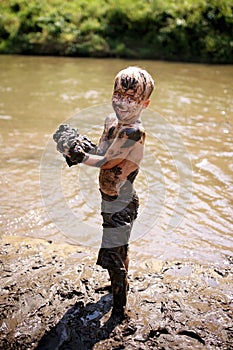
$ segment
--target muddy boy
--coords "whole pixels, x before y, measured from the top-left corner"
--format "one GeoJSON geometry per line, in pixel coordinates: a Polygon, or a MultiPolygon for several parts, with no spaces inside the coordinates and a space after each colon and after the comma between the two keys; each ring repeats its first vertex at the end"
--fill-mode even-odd
{"type": "Polygon", "coordinates": [[[125,309],[127,300],[128,282],[127,278],[129,261],[128,249],[130,236],[134,220],[136,219],[139,205],[138,197],[133,186],[134,181],[139,171],[140,163],[143,157],[145,138],[145,132],[142,125],[141,117],[141,113],[149,104],[149,99],[154,87],[154,81],[148,72],[138,67],[129,67],[120,71],[115,78],[112,100],[112,105],[115,113],[108,116],[105,121],[103,133],[97,146],[93,147],[90,152],[85,152],[81,146],[69,148],[66,153],[66,158],[69,165],[80,163],[100,168],[99,179],[99,186],[102,199],[101,206],[101,212],[103,219],[103,230],[102,243],[98,255],[97,264],[108,270],[111,282],[113,297],[113,304],[112,315],[123,319],[125,315],[125,309]]]}

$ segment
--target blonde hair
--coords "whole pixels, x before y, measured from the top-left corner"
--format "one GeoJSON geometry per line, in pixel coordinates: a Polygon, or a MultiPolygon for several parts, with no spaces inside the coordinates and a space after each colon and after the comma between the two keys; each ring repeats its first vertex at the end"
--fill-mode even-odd
{"type": "Polygon", "coordinates": [[[115,78],[115,82],[114,89],[116,88],[118,84],[125,90],[133,89],[136,92],[140,91],[140,95],[143,100],[144,100],[148,99],[153,91],[154,87],[154,81],[150,74],[145,70],[135,66],[129,66],[118,73],[115,78]]]}

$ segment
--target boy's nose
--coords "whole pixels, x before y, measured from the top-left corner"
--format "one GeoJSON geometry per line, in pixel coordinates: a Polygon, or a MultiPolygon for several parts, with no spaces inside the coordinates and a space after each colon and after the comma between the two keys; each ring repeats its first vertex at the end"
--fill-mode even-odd
{"type": "Polygon", "coordinates": [[[123,103],[129,103],[130,102],[128,97],[126,96],[121,96],[119,99],[120,102],[123,103]]]}
{"type": "Polygon", "coordinates": [[[124,110],[129,108],[129,103],[126,101],[119,101],[115,104],[116,106],[117,107],[121,109],[125,109],[124,110]]]}

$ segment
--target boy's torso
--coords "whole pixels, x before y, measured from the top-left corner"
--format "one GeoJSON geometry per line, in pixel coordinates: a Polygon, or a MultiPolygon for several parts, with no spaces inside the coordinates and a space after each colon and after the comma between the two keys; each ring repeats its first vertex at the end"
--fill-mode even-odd
{"type": "Polygon", "coordinates": [[[106,148],[105,151],[109,148],[114,140],[124,134],[124,138],[128,138],[130,150],[129,156],[126,157],[126,159],[122,159],[119,164],[110,169],[100,169],[99,182],[100,190],[106,194],[110,196],[117,196],[121,187],[125,184],[127,178],[130,178],[130,174],[134,173],[139,167],[139,164],[142,158],[145,138],[145,133],[141,123],[139,122],[129,125],[118,125],[118,119],[114,116],[116,115],[112,115],[107,118],[104,131],[100,141],[99,147],[103,149],[106,148]],[[135,142],[134,139],[136,134],[135,142]]]}

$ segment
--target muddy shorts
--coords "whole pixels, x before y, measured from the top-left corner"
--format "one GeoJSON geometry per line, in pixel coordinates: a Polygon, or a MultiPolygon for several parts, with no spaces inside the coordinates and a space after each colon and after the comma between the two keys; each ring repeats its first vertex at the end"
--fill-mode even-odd
{"type": "Polygon", "coordinates": [[[134,220],[136,219],[139,205],[139,200],[136,192],[129,193],[123,192],[117,197],[111,197],[102,193],[101,214],[103,218],[103,232],[101,248],[98,257],[97,264],[107,269],[106,265],[118,266],[122,266],[122,259],[124,262],[128,252],[128,244],[134,220]]]}
{"type": "Polygon", "coordinates": [[[125,262],[128,255],[128,244],[123,246],[110,248],[100,248],[97,261],[97,265],[99,265],[106,269],[113,270],[125,270],[125,262]]]}

